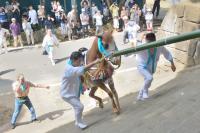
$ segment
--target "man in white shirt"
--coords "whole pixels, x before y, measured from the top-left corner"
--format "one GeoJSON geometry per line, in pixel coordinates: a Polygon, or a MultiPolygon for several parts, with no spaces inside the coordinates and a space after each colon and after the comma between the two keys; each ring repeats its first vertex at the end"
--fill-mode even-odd
{"type": "Polygon", "coordinates": [[[43,41],[42,45],[45,51],[47,52],[51,62],[54,67],[55,65],[55,63],[53,57],[54,46],[58,46],[59,42],[55,35],[53,33],[52,35],[52,30],[51,29],[47,29],[47,32],[43,40],[43,41]]]}
{"type": "MultiPolygon", "coordinates": [[[[35,27],[38,23],[38,19],[36,10],[34,10],[32,6],[33,5],[29,6],[29,11],[28,15],[32,26],[35,27]]],[[[33,27],[33,29],[34,29],[34,28],[33,27]]]]}
{"type": "MultiPolygon", "coordinates": [[[[139,92],[137,99],[139,100],[143,100],[149,98],[148,93],[150,87],[153,80],[153,75],[156,69],[157,65],[157,63],[159,60],[160,55],[163,54],[166,59],[171,63],[171,68],[173,72],[177,69],[176,68],[173,61],[173,58],[170,52],[163,46],[155,48],[151,48],[147,50],[142,51],[136,54],[137,68],[139,72],[144,78],[144,83],[139,92]]],[[[154,33],[147,33],[145,37],[145,41],[146,43],[156,41],[156,37],[154,33]]]]}
{"type": "Polygon", "coordinates": [[[75,125],[82,129],[86,128],[88,126],[83,122],[82,118],[82,114],[84,107],[79,98],[80,94],[81,81],[80,78],[89,68],[96,64],[100,62],[102,60],[97,60],[85,66],[81,66],[82,59],[82,55],[80,52],[76,51],[71,54],[70,58],[67,62],[62,80],[60,94],[63,100],[69,103],[74,108],[75,114],[75,125]]]}
{"type": "Polygon", "coordinates": [[[2,51],[1,52],[2,48],[3,46],[6,54],[7,52],[7,42],[6,38],[9,33],[9,31],[3,28],[2,27],[0,23],[0,55],[2,51]]]}

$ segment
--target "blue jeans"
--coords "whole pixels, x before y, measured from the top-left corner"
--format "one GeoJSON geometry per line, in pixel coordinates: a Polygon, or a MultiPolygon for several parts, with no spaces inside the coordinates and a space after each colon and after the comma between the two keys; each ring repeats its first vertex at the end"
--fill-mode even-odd
{"type": "Polygon", "coordinates": [[[24,103],[26,106],[27,106],[31,113],[31,120],[37,119],[36,118],[36,116],[35,111],[31,102],[29,98],[27,97],[26,97],[22,99],[16,98],[15,99],[15,107],[13,115],[12,114],[11,124],[16,124],[16,121],[18,116],[21,111],[21,109],[24,103]]]}

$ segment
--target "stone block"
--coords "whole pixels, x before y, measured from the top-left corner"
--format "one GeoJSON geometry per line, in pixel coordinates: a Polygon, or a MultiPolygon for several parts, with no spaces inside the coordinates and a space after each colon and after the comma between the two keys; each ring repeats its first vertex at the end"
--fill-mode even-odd
{"type": "Polygon", "coordinates": [[[196,47],[198,40],[197,39],[193,39],[192,41],[191,39],[188,47],[188,56],[189,56],[193,57],[195,53],[196,49],[196,47]]]}
{"type": "Polygon", "coordinates": [[[186,66],[191,67],[189,66],[194,66],[195,64],[194,58],[190,56],[187,56],[187,61],[186,66]]]}
{"type": "Polygon", "coordinates": [[[173,32],[174,32],[176,19],[178,17],[174,14],[176,14],[176,10],[174,7],[170,9],[167,13],[161,25],[161,29],[166,31],[173,32]]]}
{"type": "Polygon", "coordinates": [[[169,49],[170,48],[168,48],[170,51],[171,52],[175,62],[186,65],[187,63],[187,59],[188,57],[187,52],[182,51],[172,48],[169,49]]]}
{"type": "Polygon", "coordinates": [[[200,42],[199,40],[196,46],[196,50],[193,58],[194,58],[195,64],[197,64],[195,65],[200,64],[200,42]]]}
{"type": "Polygon", "coordinates": [[[183,27],[182,31],[183,33],[186,32],[190,32],[195,30],[200,29],[200,24],[198,24],[186,21],[183,21],[183,27]]]}
{"type": "Polygon", "coordinates": [[[174,48],[181,51],[188,52],[188,49],[190,41],[182,41],[184,42],[179,42],[174,44],[174,48]]]}
{"type": "Polygon", "coordinates": [[[187,4],[185,7],[184,16],[184,20],[187,21],[200,24],[200,5],[198,4],[187,4]]]}
{"type": "Polygon", "coordinates": [[[183,19],[181,18],[177,18],[176,20],[174,32],[177,33],[182,33],[183,27],[183,19]]]}
{"type": "Polygon", "coordinates": [[[184,4],[179,4],[181,5],[177,5],[176,8],[176,13],[178,18],[182,18],[184,16],[184,12],[185,6],[184,4]]]}

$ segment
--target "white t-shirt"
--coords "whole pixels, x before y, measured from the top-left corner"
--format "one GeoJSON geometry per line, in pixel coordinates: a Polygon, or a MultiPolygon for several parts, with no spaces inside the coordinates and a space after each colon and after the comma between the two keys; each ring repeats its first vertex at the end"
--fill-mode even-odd
{"type": "Polygon", "coordinates": [[[51,46],[59,44],[59,43],[55,35],[52,34],[52,36],[48,36],[46,35],[43,40],[42,46],[44,47],[47,46],[51,46]]]}
{"type": "Polygon", "coordinates": [[[96,25],[98,26],[102,26],[103,24],[102,20],[103,16],[104,15],[95,15],[94,17],[96,20],[96,25]]]}
{"type": "Polygon", "coordinates": [[[130,38],[130,39],[137,38],[137,32],[140,28],[138,24],[134,23],[136,24],[131,24],[131,22],[129,22],[127,28],[128,34],[130,38]]]}
{"type": "Polygon", "coordinates": [[[24,31],[24,32],[29,33],[33,31],[31,26],[30,22],[25,23],[25,22],[22,23],[22,27],[24,31]]]}
{"type": "Polygon", "coordinates": [[[80,79],[80,76],[84,74],[84,69],[83,65],[82,67],[75,67],[71,65],[67,64],[65,69],[63,78],[62,79],[61,88],[60,93],[61,97],[67,98],[76,97],[78,98],[79,97],[79,93],[80,81],[81,83],[80,79]]]}
{"type": "Polygon", "coordinates": [[[83,25],[88,25],[89,23],[89,16],[86,14],[81,13],[80,16],[82,26],[83,25]]]}
{"type": "Polygon", "coordinates": [[[37,12],[33,9],[29,11],[29,17],[31,20],[31,24],[38,24],[37,12]]]}
{"type": "Polygon", "coordinates": [[[5,40],[6,42],[6,37],[3,35],[8,34],[9,34],[9,31],[3,28],[1,28],[0,31],[0,44],[4,42],[5,40]]]}

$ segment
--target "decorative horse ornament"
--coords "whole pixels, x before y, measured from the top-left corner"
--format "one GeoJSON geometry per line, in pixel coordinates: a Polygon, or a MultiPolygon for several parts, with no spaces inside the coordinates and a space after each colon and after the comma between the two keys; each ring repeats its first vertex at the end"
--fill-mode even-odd
{"type": "MultiPolygon", "coordinates": [[[[120,112],[120,106],[118,98],[118,95],[115,88],[112,76],[115,68],[113,67],[116,66],[117,66],[118,69],[121,63],[121,57],[115,57],[108,60],[106,60],[106,59],[99,64],[89,70],[84,76],[84,84],[88,87],[86,88],[91,88],[91,90],[89,94],[90,96],[91,97],[95,99],[99,102],[99,107],[102,108],[103,108],[103,103],[101,98],[97,96],[95,96],[95,93],[98,88],[99,87],[107,93],[111,99],[112,102],[113,112],[119,114],[120,112]],[[107,82],[110,89],[110,90],[106,87],[105,82],[107,82]]],[[[91,47],[87,52],[85,55],[85,64],[88,64],[92,62],[98,58],[108,57],[113,52],[117,50],[118,50],[113,38],[111,32],[104,32],[102,36],[96,36],[91,47]]],[[[81,52],[84,51],[84,48],[82,48],[78,50],[81,52]]]]}

